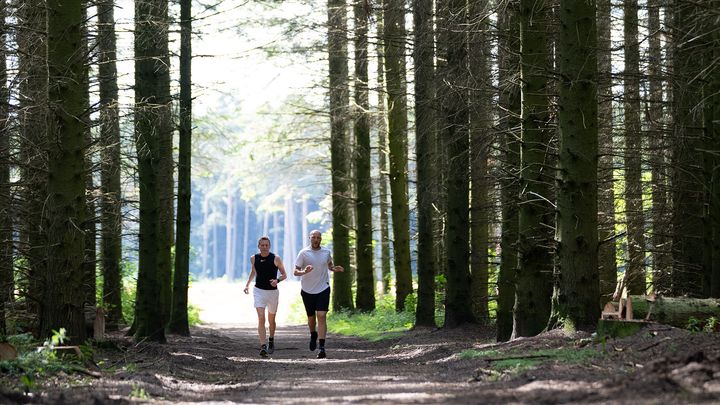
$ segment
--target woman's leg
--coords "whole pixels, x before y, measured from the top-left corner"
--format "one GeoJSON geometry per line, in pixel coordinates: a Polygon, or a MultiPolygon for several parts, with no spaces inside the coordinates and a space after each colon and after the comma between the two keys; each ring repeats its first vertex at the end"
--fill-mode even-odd
{"type": "Polygon", "coordinates": [[[258,319],[258,332],[261,345],[266,344],[266,340],[265,317],[265,308],[263,307],[256,308],[258,319]]]}

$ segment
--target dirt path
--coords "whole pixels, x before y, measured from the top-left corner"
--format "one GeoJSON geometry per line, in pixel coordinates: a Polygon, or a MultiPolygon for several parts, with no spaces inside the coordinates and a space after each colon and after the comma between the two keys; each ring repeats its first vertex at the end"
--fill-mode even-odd
{"type": "Polygon", "coordinates": [[[354,337],[329,335],[326,346],[328,358],[319,360],[308,349],[307,326],[294,324],[289,316],[298,285],[289,282],[282,287],[275,353],[268,358],[260,358],[254,314],[251,297],[243,294],[239,284],[227,285],[196,284],[190,292],[204,298],[199,306],[205,320],[213,323],[192,329],[192,337],[169,336],[167,344],[137,343],[119,333],[110,336],[106,349],[96,349],[95,359],[102,371],[93,376],[83,373],[40,375],[29,395],[22,394],[23,387],[17,374],[0,374],[0,403],[83,404],[163,404],[202,403],[311,404],[326,403],[349,404],[412,403],[557,404],[672,404],[697,403],[720,404],[720,333],[695,333],[659,325],[628,338],[595,343],[586,334],[568,337],[558,330],[503,343],[494,343],[494,328],[469,327],[447,330],[415,330],[393,339],[373,343],[354,337]],[[461,354],[470,349],[475,350],[475,357],[461,354]]]}
{"type": "Polygon", "coordinates": [[[548,403],[589,404],[720,403],[720,342],[716,336],[665,328],[633,338],[594,345],[588,339],[566,337],[557,330],[537,337],[499,344],[490,343],[492,330],[475,328],[411,331],[401,338],[379,342],[369,342],[357,338],[331,335],[327,341],[328,359],[318,359],[307,349],[308,335],[305,326],[285,326],[276,334],[277,350],[268,358],[260,358],[255,328],[249,326],[211,325],[194,329],[191,338],[170,337],[168,344],[136,344],[117,335],[113,340],[121,349],[102,351],[97,357],[105,369],[102,378],[63,375],[42,383],[42,393],[16,402],[66,404],[145,403],[169,404],[192,403],[255,403],[259,404],[354,403],[471,403],[504,404],[548,403]],[[496,372],[491,365],[501,358],[513,358],[519,353],[541,353],[558,349],[564,353],[586,350],[602,351],[605,355],[575,362],[564,362],[547,359],[529,370],[496,372]],[[457,354],[469,348],[492,352],[477,358],[463,358],[457,354]]]}
{"type": "MultiPolygon", "coordinates": [[[[161,402],[226,401],[248,403],[311,403],[315,402],[340,403],[361,402],[365,403],[382,402],[437,403],[456,396],[467,390],[467,377],[458,379],[457,369],[452,363],[437,361],[450,355],[461,346],[470,347],[471,339],[448,345],[428,342],[410,347],[397,340],[374,343],[350,337],[330,335],[326,344],[328,359],[317,359],[308,347],[308,335],[306,326],[290,326],[278,331],[276,338],[276,352],[268,358],[260,358],[255,328],[245,326],[238,327],[216,326],[196,330],[196,336],[188,340],[175,338],[169,345],[178,349],[168,351],[171,357],[167,359],[166,372],[171,375],[145,379],[145,391],[153,398],[164,398],[161,402]],[[433,372],[428,380],[428,362],[433,372]]],[[[148,364],[146,369],[156,371],[158,364],[148,364]]],[[[138,365],[137,371],[142,373],[146,365],[138,365]]]]}

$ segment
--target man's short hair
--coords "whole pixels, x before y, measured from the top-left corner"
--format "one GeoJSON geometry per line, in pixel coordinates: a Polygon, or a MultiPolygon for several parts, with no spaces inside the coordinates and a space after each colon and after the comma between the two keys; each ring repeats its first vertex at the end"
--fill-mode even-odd
{"type": "Polygon", "coordinates": [[[267,236],[261,236],[258,240],[258,246],[260,245],[261,241],[266,240],[267,240],[270,245],[271,245],[271,242],[269,237],[267,236]]]}

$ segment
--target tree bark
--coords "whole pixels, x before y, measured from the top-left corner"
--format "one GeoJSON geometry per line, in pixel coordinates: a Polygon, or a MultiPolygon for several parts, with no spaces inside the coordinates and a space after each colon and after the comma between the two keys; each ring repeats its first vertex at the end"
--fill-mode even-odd
{"type": "Polygon", "coordinates": [[[351,287],[352,281],[352,273],[349,266],[350,262],[349,230],[351,226],[351,215],[350,204],[351,200],[349,140],[347,128],[347,110],[349,105],[348,84],[348,66],[346,0],[328,0],[328,36],[331,136],[331,145],[333,244],[333,257],[335,263],[347,267],[348,271],[334,274],[333,279],[332,302],[334,310],[353,309],[353,303],[351,287]]]}
{"type": "Polygon", "coordinates": [[[492,139],[493,118],[490,101],[494,99],[491,71],[491,42],[488,1],[484,0],[469,1],[469,36],[468,53],[470,85],[469,108],[470,142],[470,182],[471,186],[470,223],[470,265],[472,306],[475,318],[483,324],[489,323],[489,275],[491,258],[489,254],[489,236],[493,205],[490,201],[492,194],[489,172],[489,156],[492,139]]]}
{"type": "Polygon", "coordinates": [[[355,155],[356,177],[357,247],[356,251],[357,275],[356,308],[362,311],[370,311],[375,309],[375,294],[373,248],[372,205],[371,158],[369,125],[368,66],[368,21],[371,17],[370,10],[366,10],[362,2],[355,2],[353,6],[355,26],[354,46],[355,52],[355,100],[356,110],[354,116],[354,133],[356,141],[355,155]]]}
{"type": "Polygon", "coordinates": [[[669,226],[670,221],[667,191],[667,164],[665,159],[668,143],[664,135],[664,128],[663,83],[661,37],[663,33],[660,24],[660,0],[648,0],[649,59],[648,63],[649,97],[647,112],[649,150],[649,159],[651,174],[652,196],[651,229],[652,269],[653,291],[657,293],[667,293],[670,288],[670,275],[672,268],[670,253],[669,226]]]}
{"type": "Polygon", "coordinates": [[[190,336],[188,317],[188,299],[191,221],[191,190],[192,110],[192,82],[191,78],[192,50],[192,0],[180,0],[180,7],[180,87],[178,171],[178,193],[176,227],[175,261],[172,308],[170,320],[168,327],[169,332],[185,336],[190,336]]]}
{"type": "Polygon", "coordinates": [[[387,116],[387,110],[385,104],[385,85],[384,42],[383,38],[384,32],[384,12],[382,7],[378,7],[376,28],[378,40],[377,48],[377,59],[378,99],[378,118],[377,122],[378,146],[378,169],[379,197],[380,251],[381,273],[383,288],[383,294],[387,294],[390,290],[390,286],[392,282],[391,267],[392,259],[390,253],[390,231],[388,215],[388,173],[387,162],[388,158],[387,133],[388,129],[387,116]]]}
{"type": "MultiPolygon", "coordinates": [[[[83,265],[84,278],[83,283],[85,294],[84,304],[91,309],[97,306],[97,276],[96,272],[97,262],[97,229],[96,188],[94,182],[95,171],[94,167],[95,155],[97,151],[91,128],[91,119],[87,113],[83,118],[85,150],[85,165],[87,169],[85,174],[86,206],[85,221],[83,225],[85,237],[85,251],[83,265]]],[[[90,80],[89,63],[84,63],[82,70],[81,94],[84,111],[90,111],[90,80]]],[[[83,55],[89,56],[89,35],[86,24],[82,26],[81,33],[81,51],[83,55]]],[[[82,0],[82,20],[87,21],[87,14],[88,1],[82,0]]]]}
{"type": "Polygon", "coordinates": [[[658,296],[652,302],[647,300],[646,296],[638,295],[634,295],[629,297],[632,301],[633,319],[645,319],[650,311],[649,320],[681,328],[687,328],[692,317],[701,324],[705,323],[710,317],[720,318],[720,300],[716,299],[702,299],[683,297],[672,297],[658,296]]]}
{"type": "Polygon", "coordinates": [[[683,2],[676,2],[671,11],[674,17],[671,39],[673,43],[673,91],[674,142],[672,164],[673,238],[672,236],[673,252],[672,296],[687,295],[695,297],[703,296],[703,261],[704,253],[703,239],[705,235],[704,210],[703,150],[707,145],[702,144],[701,124],[695,111],[702,93],[699,82],[693,78],[702,70],[695,47],[698,40],[697,10],[695,5],[683,2]]]}
{"type": "Polygon", "coordinates": [[[559,74],[561,78],[559,106],[559,144],[556,235],[557,245],[557,273],[559,277],[553,302],[557,305],[554,312],[566,330],[594,330],[599,314],[599,281],[597,249],[598,245],[597,200],[598,110],[597,99],[597,38],[594,0],[579,2],[572,0],[561,0],[559,9],[561,26],[558,44],[559,74]]]}
{"type": "Polygon", "coordinates": [[[520,185],[519,234],[518,246],[519,260],[517,275],[513,337],[533,336],[541,332],[547,325],[551,309],[553,263],[550,251],[552,236],[550,229],[554,228],[554,217],[551,207],[554,197],[549,190],[553,176],[546,164],[549,157],[548,149],[550,144],[548,86],[547,72],[551,70],[548,57],[549,4],[547,0],[521,0],[520,5],[522,102],[522,129],[520,185]]]}
{"type": "Polygon", "coordinates": [[[519,80],[520,76],[520,54],[518,10],[519,1],[511,0],[504,9],[499,10],[499,38],[498,57],[500,92],[499,97],[499,128],[502,133],[503,159],[500,178],[502,215],[501,234],[501,257],[498,278],[498,294],[496,320],[498,341],[506,341],[510,339],[513,327],[513,308],[515,300],[515,280],[518,263],[517,243],[518,239],[518,208],[520,156],[520,126],[521,100],[519,80]]]}
{"type": "Polygon", "coordinates": [[[13,257],[13,239],[12,200],[10,185],[10,142],[9,107],[10,103],[7,82],[7,43],[5,18],[7,13],[7,2],[3,0],[0,3],[0,335],[8,334],[6,327],[6,304],[13,300],[15,285],[14,280],[13,257]]]}
{"type": "Polygon", "coordinates": [[[598,221],[599,231],[598,262],[600,285],[601,304],[608,301],[612,296],[616,288],[617,278],[615,223],[615,202],[613,173],[614,169],[613,158],[614,154],[613,137],[613,112],[611,38],[611,0],[597,0],[598,61],[598,127],[599,147],[598,170],[598,221]]]}
{"type": "Polygon", "coordinates": [[[438,45],[444,47],[447,58],[444,75],[447,86],[444,90],[441,114],[445,124],[442,136],[448,162],[446,228],[445,236],[447,275],[447,285],[445,305],[445,327],[453,327],[477,321],[473,313],[469,256],[469,144],[468,74],[468,46],[466,38],[467,26],[467,6],[464,0],[450,0],[447,4],[446,18],[442,20],[444,24],[438,26],[440,30],[446,30],[446,42],[442,42],[438,45]]]}
{"type": "Polygon", "coordinates": [[[384,0],[384,42],[388,115],[389,171],[392,206],[391,213],[392,217],[394,261],[396,277],[396,310],[403,311],[405,298],[413,291],[410,258],[407,156],[407,113],[405,59],[405,44],[406,38],[404,0],[384,0]]]}
{"type": "Polygon", "coordinates": [[[625,210],[627,233],[627,259],[624,277],[624,284],[632,294],[642,294],[646,293],[645,272],[645,241],[644,232],[645,224],[642,203],[642,170],[641,165],[642,153],[642,138],[640,118],[640,88],[638,25],[638,9],[637,0],[624,0],[624,54],[625,58],[624,87],[624,125],[625,147],[624,155],[625,169],[624,177],[625,181],[625,210]]]}
{"type": "Polygon", "coordinates": [[[135,331],[134,336],[136,340],[165,341],[166,302],[162,301],[165,289],[162,284],[167,281],[162,266],[168,264],[165,239],[167,229],[162,221],[168,218],[159,214],[164,208],[162,196],[164,189],[162,169],[167,168],[160,163],[163,155],[161,151],[164,133],[170,124],[169,72],[168,45],[168,7],[167,0],[135,2],[135,131],[138,165],[140,197],[139,264],[136,299],[135,331]]]}
{"type": "MultiPolygon", "coordinates": [[[[704,25],[709,33],[704,50],[705,66],[709,68],[706,72],[704,91],[704,124],[706,141],[712,146],[708,149],[715,151],[714,153],[706,153],[707,164],[706,178],[709,183],[707,187],[710,191],[708,219],[708,238],[706,251],[709,256],[709,267],[706,271],[706,282],[709,286],[708,291],[710,297],[720,298],[720,158],[717,153],[720,149],[720,67],[717,62],[720,58],[720,34],[717,29],[717,19],[704,14],[704,25]]],[[[715,10],[720,10],[720,0],[712,0],[708,5],[708,9],[715,10]]]]}
{"type": "MultiPolygon", "coordinates": [[[[21,292],[27,299],[30,312],[36,315],[38,321],[42,315],[43,277],[47,254],[47,236],[43,229],[42,220],[43,206],[46,194],[48,177],[47,156],[48,126],[48,80],[47,47],[46,39],[44,34],[47,30],[47,15],[45,1],[41,0],[24,1],[23,6],[18,11],[18,29],[17,38],[18,48],[25,51],[18,54],[19,118],[20,131],[19,142],[21,165],[21,208],[17,218],[21,218],[20,233],[19,255],[25,258],[27,263],[27,289],[21,292]]],[[[38,324],[29,327],[37,330],[38,324]]]]}
{"type": "Polygon", "coordinates": [[[417,258],[418,296],[415,322],[416,326],[435,326],[435,287],[436,259],[434,252],[433,218],[434,214],[433,204],[436,198],[432,184],[435,174],[435,164],[434,147],[437,135],[435,109],[434,111],[435,94],[433,4],[433,0],[414,0],[413,5],[414,41],[413,56],[415,74],[414,97],[415,96],[417,180],[417,219],[418,223],[417,240],[417,258]]]}
{"type": "Polygon", "coordinates": [[[85,296],[83,287],[84,235],[80,228],[85,220],[85,163],[84,159],[86,107],[83,102],[82,86],[85,58],[81,48],[82,39],[83,7],[81,0],[61,1],[49,0],[47,33],[49,86],[48,91],[49,110],[48,123],[48,178],[44,220],[48,237],[48,254],[43,293],[43,309],[40,320],[40,337],[52,336],[54,330],[65,328],[70,341],[77,343],[84,342],[86,337],[83,307],[85,296]]]}

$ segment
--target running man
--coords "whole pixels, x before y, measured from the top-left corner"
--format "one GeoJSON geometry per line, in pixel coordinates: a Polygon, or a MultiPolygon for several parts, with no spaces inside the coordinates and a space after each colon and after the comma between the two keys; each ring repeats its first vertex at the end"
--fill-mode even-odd
{"type": "Polygon", "coordinates": [[[310,245],[299,252],[296,261],[294,275],[301,277],[301,294],[308,318],[308,324],[310,332],[309,350],[315,351],[319,340],[319,351],[316,358],[326,358],[325,343],[327,328],[327,320],[326,316],[329,308],[330,292],[329,272],[344,272],[343,266],[334,266],[330,250],[320,246],[322,238],[320,231],[314,230],[309,233],[310,245]]]}
{"type": "Polygon", "coordinates": [[[276,326],[275,322],[279,296],[279,292],[277,288],[278,283],[287,277],[283,262],[280,257],[270,252],[271,241],[266,235],[258,239],[259,254],[254,255],[250,258],[251,264],[251,271],[248,280],[244,289],[244,294],[249,294],[249,286],[254,277],[257,276],[253,291],[254,301],[254,305],[256,309],[258,318],[258,333],[261,346],[260,355],[264,357],[274,352],[274,337],[276,326]],[[269,341],[266,345],[265,315],[266,307],[269,327],[269,341]],[[277,273],[279,269],[280,277],[278,278],[277,273]]]}

